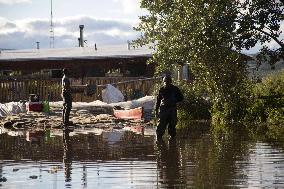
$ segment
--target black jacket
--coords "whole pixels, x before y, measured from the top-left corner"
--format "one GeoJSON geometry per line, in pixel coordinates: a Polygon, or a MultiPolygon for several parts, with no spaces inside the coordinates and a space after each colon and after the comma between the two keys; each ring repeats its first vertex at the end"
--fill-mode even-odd
{"type": "Polygon", "coordinates": [[[184,97],[183,96],[181,92],[178,87],[175,86],[171,84],[167,87],[165,86],[161,87],[158,93],[156,105],[156,113],[160,107],[170,108],[175,107],[176,107],[176,103],[177,103],[183,100],[184,97]]]}

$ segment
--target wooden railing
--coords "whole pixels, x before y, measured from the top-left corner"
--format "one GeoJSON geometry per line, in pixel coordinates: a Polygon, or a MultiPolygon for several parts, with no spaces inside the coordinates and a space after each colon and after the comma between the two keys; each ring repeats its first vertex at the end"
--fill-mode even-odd
{"type": "MultiPolygon", "coordinates": [[[[28,100],[30,94],[38,94],[41,100],[59,101],[62,100],[61,95],[61,79],[18,79],[14,80],[8,79],[10,80],[0,80],[0,103],[23,100],[28,100]]],[[[101,91],[105,88],[106,84],[111,84],[118,88],[127,98],[127,99],[131,99],[135,96],[135,92],[139,92],[142,95],[150,95],[152,94],[155,82],[158,79],[152,78],[134,78],[112,77],[98,77],[94,78],[86,78],[77,80],[75,79],[71,79],[72,85],[85,84],[96,84],[98,87],[95,95],[90,96],[86,96],[83,94],[73,94],[73,101],[77,101],[88,102],[96,100],[101,100],[101,91]]]]}

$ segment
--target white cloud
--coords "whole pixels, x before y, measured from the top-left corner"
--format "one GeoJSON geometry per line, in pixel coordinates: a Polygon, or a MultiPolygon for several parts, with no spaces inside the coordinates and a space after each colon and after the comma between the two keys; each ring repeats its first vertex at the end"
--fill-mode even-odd
{"type": "Polygon", "coordinates": [[[0,29],[6,24],[8,20],[6,18],[0,17],[0,29]]]}
{"type": "Polygon", "coordinates": [[[0,0],[0,4],[5,4],[10,5],[22,3],[31,3],[31,0],[0,0]]]}
{"type": "MultiPolygon", "coordinates": [[[[66,17],[61,19],[57,19],[54,21],[55,43],[55,47],[73,47],[78,45],[79,29],[80,24],[85,24],[84,33],[84,37],[90,45],[95,43],[100,44],[117,44],[126,43],[127,40],[131,40],[135,39],[139,35],[132,28],[132,23],[123,21],[115,20],[110,20],[98,19],[93,17],[85,16],[75,16],[71,17],[66,17]]],[[[3,48],[16,49],[33,48],[36,41],[40,42],[42,48],[49,48],[50,22],[48,19],[24,19],[12,21],[0,17],[0,49],[3,48]]]]}
{"type": "Polygon", "coordinates": [[[128,32],[122,31],[118,29],[114,28],[114,29],[109,30],[104,33],[111,36],[115,36],[113,37],[118,36],[127,36],[131,35],[131,32],[128,32]]]}
{"type": "Polygon", "coordinates": [[[123,9],[124,13],[129,14],[129,13],[133,13],[141,11],[140,6],[140,0],[112,0],[116,3],[120,3],[123,9]]]}

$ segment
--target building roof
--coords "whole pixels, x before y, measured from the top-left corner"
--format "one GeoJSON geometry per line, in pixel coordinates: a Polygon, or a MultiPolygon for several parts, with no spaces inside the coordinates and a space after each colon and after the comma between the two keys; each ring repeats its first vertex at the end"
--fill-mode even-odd
{"type": "Polygon", "coordinates": [[[111,46],[98,46],[96,51],[94,47],[85,47],[63,48],[37,49],[19,50],[6,50],[0,51],[0,61],[16,61],[39,60],[61,60],[82,59],[94,59],[117,58],[124,58],[147,57],[152,57],[153,50],[146,47],[142,47],[136,48],[131,47],[129,50],[127,45],[113,45],[111,46]]]}

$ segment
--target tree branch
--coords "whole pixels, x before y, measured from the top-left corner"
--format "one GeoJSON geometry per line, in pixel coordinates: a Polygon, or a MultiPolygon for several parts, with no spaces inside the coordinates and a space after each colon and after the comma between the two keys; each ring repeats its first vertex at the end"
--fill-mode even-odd
{"type": "Polygon", "coordinates": [[[276,36],[271,35],[271,34],[260,29],[255,27],[252,28],[270,37],[271,38],[280,45],[281,48],[284,49],[284,43],[283,43],[279,40],[278,39],[276,36]]]}

